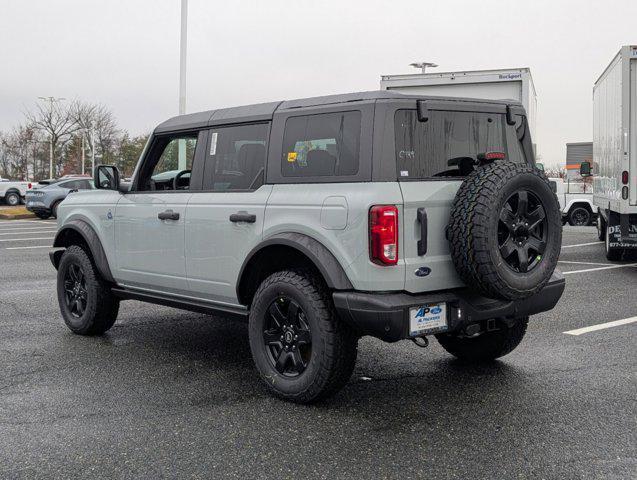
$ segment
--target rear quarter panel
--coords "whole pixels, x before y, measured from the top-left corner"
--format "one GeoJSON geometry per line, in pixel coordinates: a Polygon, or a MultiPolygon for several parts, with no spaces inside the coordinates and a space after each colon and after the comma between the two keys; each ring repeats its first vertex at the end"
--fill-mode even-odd
{"type": "Polygon", "coordinates": [[[266,209],[263,240],[278,233],[291,232],[308,235],[323,244],[334,256],[343,268],[354,288],[358,290],[375,291],[403,290],[404,285],[404,261],[395,266],[378,266],[369,260],[368,214],[371,206],[381,204],[396,205],[399,209],[399,215],[402,208],[402,195],[397,182],[359,182],[357,183],[287,184],[274,185],[266,209]]]}

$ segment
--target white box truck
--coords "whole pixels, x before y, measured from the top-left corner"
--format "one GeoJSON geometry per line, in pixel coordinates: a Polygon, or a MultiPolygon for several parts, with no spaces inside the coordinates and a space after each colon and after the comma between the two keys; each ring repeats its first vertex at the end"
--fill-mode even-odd
{"type": "MultiPolygon", "coordinates": [[[[600,240],[604,240],[606,245],[606,255],[609,260],[619,260],[627,249],[637,249],[637,46],[623,46],[595,83],[593,89],[593,163],[592,168],[594,191],[594,203],[598,209],[598,232],[600,240]]],[[[581,173],[585,175],[591,173],[590,163],[583,163],[581,173]]]]}
{"type": "Polygon", "coordinates": [[[537,141],[536,125],[537,105],[537,96],[529,67],[510,69],[425,73],[394,75],[381,75],[380,90],[392,90],[412,94],[418,94],[434,96],[446,96],[489,99],[493,100],[512,99],[521,102],[527,113],[527,119],[531,133],[531,138],[537,141]]]}

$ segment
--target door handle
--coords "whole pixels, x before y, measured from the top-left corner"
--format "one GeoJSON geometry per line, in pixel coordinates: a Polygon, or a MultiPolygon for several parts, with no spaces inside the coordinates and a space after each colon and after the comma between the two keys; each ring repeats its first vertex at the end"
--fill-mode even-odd
{"type": "Polygon", "coordinates": [[[230,221],[235,223],[238,222],[255,223],[256,221],[256,215],[247,213],[248,212],[236,212],[238,213],[231,214],[229,218],[230,221]]]}
{"type": "Polygon", "coordinates": [[[158,219],[163,220],[179,220],[180,216],[180,214],[179,213],[169,209],[165,211],[158,214],[158,219]]]}
{"type": "Polygon", "coordinates": [[[418,256],[424,256],[427,251],[427,231],[428,223],[426,209],[424,208],[417,208],[417,219],[420,224],[420,234],[421,238],[417,243],[417,252],[418,256]]]}

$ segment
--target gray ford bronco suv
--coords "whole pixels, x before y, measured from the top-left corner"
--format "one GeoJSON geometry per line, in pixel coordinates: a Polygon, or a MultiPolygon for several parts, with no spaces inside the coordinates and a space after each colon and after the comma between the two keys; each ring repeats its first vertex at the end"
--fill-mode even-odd
{"type": "Polygon", "coordinates": [[[389,92],[366,92],[246,106],[177,116],[159,125],[152,134],[129,185],[122,184],[116,167],[103,165],[95,170],[95,190],[71,194],[58,208],[58,231],[50,257],[58,271],[57,292],[63,320],[73,332],[83,335],[104,334],[115,322],[121,300],[132,299],[247,320],[253,360],[267,388],[282,398],[308,403],[331,395],[346,384],[355,366],[358,339],[367,334],[389,342],[410,338],[424,346],[432,334],[449,353],[469,362],[493,360],[514,350],[524,336],[530,315],[554,308],[564,290],[564,278],[555,269],[561,245],[561,220],[558,202],[545,175],[536,168],[524,108],[515,102],[411,96],[389,92]]]}

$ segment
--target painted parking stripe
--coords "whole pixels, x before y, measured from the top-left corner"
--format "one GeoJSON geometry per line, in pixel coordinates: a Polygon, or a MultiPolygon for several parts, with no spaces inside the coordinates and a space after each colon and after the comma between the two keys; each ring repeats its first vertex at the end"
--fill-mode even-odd
{"type": "Polygon", "coordinates": [[[0,239],[0,242],[18,242],[23,241],[44,240],[54,240],[54,237],[37,237],[33,238],[22,238],[4,239],[0,239]]]}
{"type": "Polygon", "coordinates": [[[563,275],[566,275],[578,273],[583,273],[604,270],[622,268],[632,267],[636,267],[637,263],[631,263],[633,264],[612,265],[601,267],[587,269],[583,269],[565,272],[562,272],[563,275]]]}
{"type": "Polygon", "coordinates": [[[633,317],[620,320],[603,323],[582,328],[563,332],[565,334],[576,336],[595,331],[615,327],[625,325],[632,323],[637,322],[637,316],[633,317]]]}
{"type": "Polygon", "coordinates": [[[614,264],[606,263],[591,262],[579,261],[572,261],[558,260],[558,263],[572,264],[583,265],[596,265],[601,266],[612,265],[614,264]]]}
{"type": "Polygon", "coordinates": [[[562,249],[567,248],[572,248],[585,246],[596,245],[604,243],[603,241],[597,241],[595,242],[585,243],[581,244],[569,245],[564,245],[561,247],[562,249]]]}
{"type": "Polygon", "coordinates": [[[47,245],[43,246],[33,246],[13,247],[6,247],[5,250],[16,250],[35,249],[41,249],[43,248],[50,249],[53,247],[50,245],[47,245]]]}
{"type": "Polygon", "coordinates": [[[57,232],[57,231],[58,230],[55,229],[51,230],[39,230],[35,231],[17,232],[4,232],[0,231],[0,236],[20,235],[41,234],[51,234],[57,232]]]}

